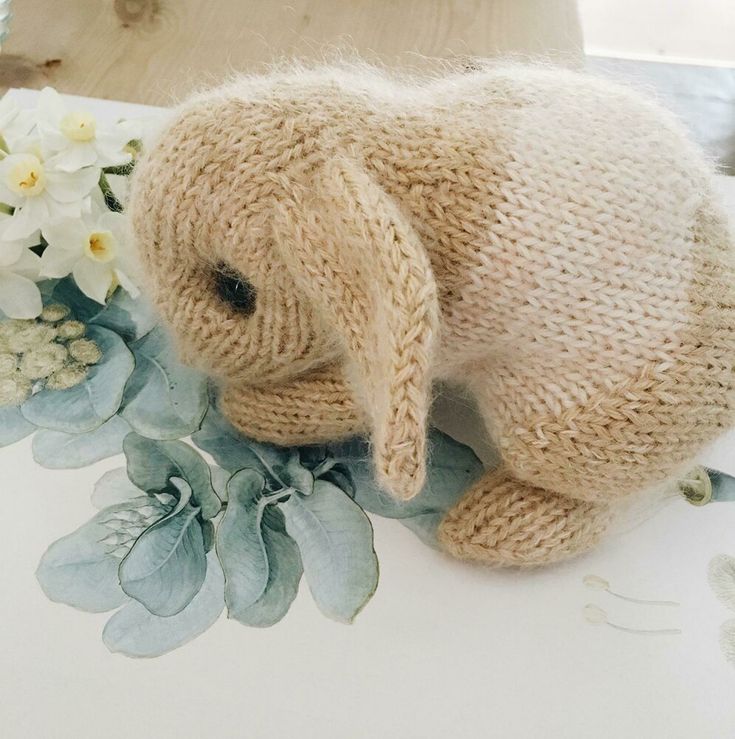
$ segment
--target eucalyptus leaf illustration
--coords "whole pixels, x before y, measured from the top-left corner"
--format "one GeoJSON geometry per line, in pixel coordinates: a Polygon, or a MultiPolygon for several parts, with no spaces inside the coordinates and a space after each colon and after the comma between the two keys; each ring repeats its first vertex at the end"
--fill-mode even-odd
{"type": "Polygon", "coordinates": [[[118,289],[111,298],[106,307],[92,318],[93,323],[109,329],[121,336],[127,342],[132,342],[144,336],[153,329],[157,321],[157,317],[151,305],[141,296],[133,299],[126,291],[118,289]]]}
{"type": "Polygon", "coordinates": [[[107,507],[117,505],[131,499],[147,494],[132,483],[128,477],[127,468],[121,467],[106,472],[95,484],[91,499],[92,505],[101,510],[107,507]]]}
{"type": "Polygon", "coordinates": [[[419,514],[415,516],[401,518],[400,522],[410,530],[425,544],[436,549],[440,548],[439,542],[437,536],[439,526],[446,514],[444,510],[419,514]]]}
{"type": "Polygon", "coordinates": [[[254,469],[263,474],[267,481],[273,481],[277,488],[286,486],[285,482],[281,480],[276,470],[288,460],[289,453],[287,449],[250,440],[238,432],[221,414],[214,403],[210,402],[209,408],[205,415],[200,429],[191,435],[192,441],[200,448],[212,455],[219,466],[232,473],[245,468],[254,469]]]}
{"type": "MultiPolygon", "coordinates": [[[[303,573],[303,567],[298,547],[291,537],[271,527],[265,517],[262,523],[262,534],[268,561],[268,581],[261,597],[250,606],[238,612],[237,620],[244,625],[255,627],[269,627],[281,620],[287,613],[298,592],[300,580],[303,573]]],[[[269,512],[279,513],[276,506],[269,506],[269,512]]]]}
{"type": "Polygon", "coordinates": [[[219,499],[224,502],[227,501],[228,496],[227,489],[227,484],[231,476],[231,474],[222,468],[216,465],[210,465],[210,471],[212,486],[219,499]]]}
{"type": "Polygon", "coordinates": [[[191,505],[192,493],[190,486],[183,480],[173,477],[171,481],[180,491],[181,495],[175,509],[141,534],[120,564],[119,578],[122,588],[127,594],[141,603],[155,616],[172,616],[181,611],[190,603],[201,587],[206,575],[206,558],[201,525],[198,519],[199,509],[191,505]]]}
{"type": "Polygon", "coordinates": [[[378,579],[378,564],[373,547],[373,531],[368,518],[358,505],[344,492],[326,481],[317,480],[311,495],[305,496],[295,493],[278,505],[285,518],[286,532],[295,540],[300,551],[305,576],[315,601],[322,612],[330,618],[347,623],[351,622],[376,590],[378,579]]]}
{"type": "Polygon", "coordinates": [[[201,509],[202,519],[207,520],[214,517],[221,510],[221,503],[212,486],[210,467],[197,451],[182,441],[154,441],[131,432],[124,440],[123,446],[127,462],[128,477],[136,486],[148,492],[168,490],[170,478],[177,477],[186,481],[191,488],[195,506],[201,509]]]}
{"type": "Polygon", "coordinates": [[[419,495],[408,501],[399,501],[378,486],[373,473],[370,451],[367,442],[357,439],[326,446],[326,453],[335,460],[343,464],[349,469],[355,489],[355,500],[365,510],[384,517],[401,519],[423,514],[448,510],[483,472],[482,464],[471,449],[438,430],[431,428],[428,435],[428,450],[427,481],[419,495]]]}
{"type": "Polygon", "coordinates": [[[91,325],[87,329],[87,337],[95,342],[102,351],[102,360],[89,368],[87,376],[79,385],[63,390],[43,389],[26,400],[21,407],[21,412],[28,421],[38,426],[68,433],[82,433],[96,429],[112,416],[120,406],[125,385],[134,368],[134,358],[121,338],[108,329],[91,325]]]}
{"type": "Polygon", "coordinates": [[[33,457],[37,463],[47,468],[55,469],[84,467],[122,452],[124,438],[131,430],[129,424],[117,414],[95,429],[81,434],[72,434],[42,428],[34,435],[32,443],[33,457]]]}
{"type": "Polygon", "coordinates": [[[122,404],[122,415],[139,434],[156,439],[178,439],[198,429],[207,407],[208,399],[206,380],[201,374],[179,363],[172,351],[166,335],[160,327],[156,327],[149,333],[131,345],[136,364],[135,369],[126,386],[122,404]]]}
{"type": "Polygon", "coordinates": [[[266,503],[264,496],[265,480],[257,470],[244,469],[234,474],[228,484],[228,504],[217,532],[216,550],[225,576],[225,600],[230,618],[238,619],[240,612],[254,604],[262,595],[268,583],[268,559],[261,529],[262,516],[266,503]]]}
{"type": "Polygon", "coordinates": [[[71,312],[75,319],[83,322],[88,323],[101,313],[106,310],[106,307],[88,297],[79,290],[72,277],[68,276],[57,283],[51,292],[50,303],[59,303],[65,305],[71,309],[71,312]]]}
{"type": "Polygon", "coordinates": [[[53,543],[42,557],[36,573],[37,578],[46,596],[53,601],[68,604],[84,611],[97,612],[109,611],[123,604],[128,599],[118,581],[118,569],[121,558],[115,554],[114,542],[109,542],[115,533],[106,523],[117,514],[126,515],[142,499],[136,499],[104,509],[75,531],[53,543]]]}
{"type": "Polygon", "coordinates": [[[215,553],[211,551],[206,560],[206,577],[199,591],[185,608],[175,615],[168,617],[162,617],[151,614],[142,604],[134,600],[127,603],[108,620],[103,632],[103,641],[109,650],[130,657],[152,658],[167,653],[191,641],[212,626],[218,619],[224,608],[224,577],[215,553]]]}
{"type": "Polygon", "coordinates": [[[35,425],[25,419],[18,407],[12,406],[0,407],[0,447],[8,446],[24,438],[30,434],[36,429],[35,425]]]}

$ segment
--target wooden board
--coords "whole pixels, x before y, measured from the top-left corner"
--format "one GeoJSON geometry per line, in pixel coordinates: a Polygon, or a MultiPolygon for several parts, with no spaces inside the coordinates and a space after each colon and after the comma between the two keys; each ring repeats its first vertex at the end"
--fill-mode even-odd
{"type": "Polygon", "coordinates": [[[40,87],[49,84],[67,93],[167,105],[196,86],[217,81],[234,71],[249,70],[285,56],[317,58],[344,48],[392,64],[422,66],[422,56],[489,56],[507,52],[545,56],[573,63],[582,58],[582,39],[575,0],[333,0],[84,0],[15,0],[11,34],[0,56],[0,87],[40,87]]]}

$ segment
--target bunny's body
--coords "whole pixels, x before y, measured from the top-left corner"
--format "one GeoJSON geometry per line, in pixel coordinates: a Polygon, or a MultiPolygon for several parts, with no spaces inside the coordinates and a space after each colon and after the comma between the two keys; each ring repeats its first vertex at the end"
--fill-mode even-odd
{"type": "Polygon", "coordinates": [[[408,497],[423,484],[424,431],[432,381],[443,377],[468,384],[503,455],[503,469],[483,479],[446,517],[440,540],[455,555],[499,563],[533,564],[565,557],[592,545],[604,528],[612,500],[678,473],[704,443],[732,424],[735,414],[735,257],[724,218],[714,202],[709,167],[668,115],[625,89],[578,74],[514,66],[485,69],[406,86],[372,70],[323,69],[248,79],[190,101],[141,164],[133,189],[132,206],[141,252],[153,278],[153,293],[188,357],[225,381],[224,407],[235,424],[254,437],[285,443],[316,441],[372,429],[379,475],[389,489],[408,497]],[[223,269],[252,282],[255,306],[247,315],[226,305],[213,287],[223,269]]]}

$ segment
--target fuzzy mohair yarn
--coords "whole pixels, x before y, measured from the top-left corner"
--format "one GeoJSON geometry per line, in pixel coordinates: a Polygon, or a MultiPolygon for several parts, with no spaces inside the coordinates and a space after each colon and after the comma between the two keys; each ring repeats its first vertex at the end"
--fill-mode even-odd
{"type": "Polygon", "coordinates": [[[379,480],[393,494],[407,499],[419,492],[425,479],[426,429],[433,383],[441,378],[461,382],[474,394],[503,460],[500,469],[486,474],[447,515],[440,528],[440,544],[455,556],[496,564],[535,565],[569,557],[594,546],[624,496],[678,475],[703,445],[735,422],[735,261],[730,233],[713,191],[711,168],[671,115],[627,88],[570,71],[515,65],[480,66],[476,69],[423,79],[398,78],[366,66],[299,69],[243,78],[187,101],[141,159],[133,179],[130,205],[136,238],[153,298],[177,337],[183,357],[221,380],[223,412],[250,437],[288,444],[335,439],[369,431],[379,480]],[[248,300],[232,300],[221,290],[221,274],[234,275],[248,300]]]}

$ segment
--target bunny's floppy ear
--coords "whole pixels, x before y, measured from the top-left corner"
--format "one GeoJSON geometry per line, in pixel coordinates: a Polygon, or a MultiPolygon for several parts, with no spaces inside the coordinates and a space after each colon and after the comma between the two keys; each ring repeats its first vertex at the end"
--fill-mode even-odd
{"type": "Polygon", "coordinates": [[[298,284],[314,304],[326,326],[335,326],[348,357],[348,371],[356,392],[372,420],[374,459],[379,482],[396,496],[407,500],[419,492],[425,480],[426,427],[431,398],[431,365],[438,329],[438,306],[436,285],[427,254],[415,233],[389,196],[353,160],[340,157],[329,161],[318,170],[312,191],[295,191],[292,198],[279,204],[275,227],[276,243],[298,284]]]}

